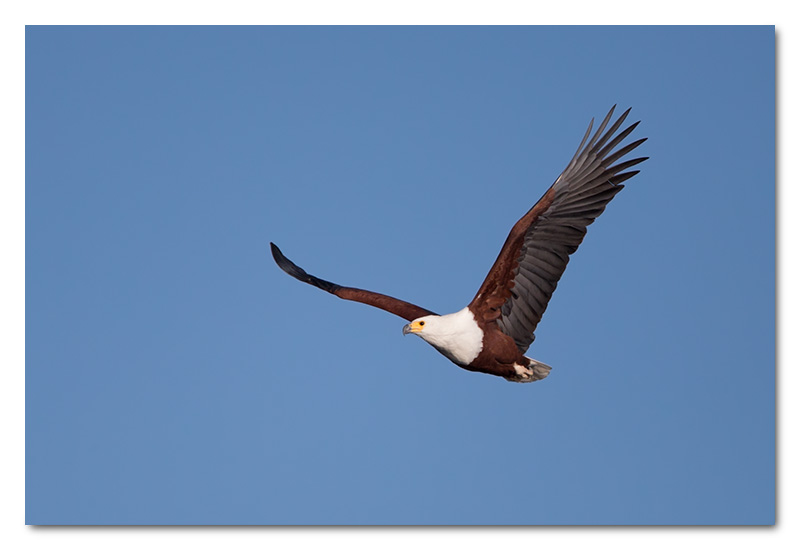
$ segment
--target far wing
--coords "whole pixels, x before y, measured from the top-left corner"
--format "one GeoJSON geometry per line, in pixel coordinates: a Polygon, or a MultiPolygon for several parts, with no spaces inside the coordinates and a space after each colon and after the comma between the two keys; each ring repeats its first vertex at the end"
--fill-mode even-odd
{"type": "Polygon", "coordinates": [[[270,243],[273,257],[280,268],[293,277],[337,296],[343,299],[355,301],[376,307],[399,316],[409,321],[428,315],[434,314],[433,312],[407,302],[385,295],[365,290],[341,286],[310,275],[283,255],[281,251],[274,243],[270,243]]]}
{"type": "Polygon", "coordinates": [[[587,144],[592,128],[592,121],[577,151],[567,167],[543,196],[513,227],[498,257],[470,306],[473,312],[488,321],[495,320],[502,331],[513,338],[519,350],[524,353],[535,338],[534,332],[563,273],[569,260],[569,255],[576,251],[585,236],[588,226],[602,213],[609,202],[623,187],[622,183],[639,172],[625,170],[645,160],[647,156],[613,164],[647,139],[640,139],[614,151],[621,141],[633,131],[638,122],[615,135],[630,111],[626,111],[603,133],[614,111],[613,107],[587,144]]]}

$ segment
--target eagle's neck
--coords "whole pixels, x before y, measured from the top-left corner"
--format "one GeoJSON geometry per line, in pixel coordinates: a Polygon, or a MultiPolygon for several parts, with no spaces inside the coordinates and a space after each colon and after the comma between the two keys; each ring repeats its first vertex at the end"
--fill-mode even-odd
{"type": "Polygon", "coordinates": [[[422,338],[455,363],[461,365],[469,365],[480,353],[483,348],[483,340],[484,334],[475,319],[473,314],[467,307],[457,312],[437,317],[434,322],[428,324],[425,330],[419,334],[422,338]]]}

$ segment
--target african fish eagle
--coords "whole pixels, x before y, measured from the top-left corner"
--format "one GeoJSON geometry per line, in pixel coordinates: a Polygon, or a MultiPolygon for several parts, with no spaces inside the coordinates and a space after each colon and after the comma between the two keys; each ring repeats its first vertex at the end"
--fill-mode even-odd
{"type": "Polygon", "coordinates": [[[417,334],[462,369],[500,376],[512,382],[531,382],[545,378],[551,370],[550,366],[524,355],[535,337],[534,333],[571,255],[581,243],[590,224],[600,215],[611,200],[625,186],[621,184],[640,171],[625,171],[649,158],[644,156],[616,163],[648,138],[642,138],[616,150],[617,146],[634,130],[639,121],[617,133],[631,109],[626,111],[604,132],[614,112],[613,106],[591,138],[592,120],[575,154],[564,170],[536,204],[514,225],[489,273],[473,299],[465,309],[446,315],[437,315],[426,309],[389,296],[365,290],[342,286],[312,276],[285,257],[275,244],[270,243],[273,256],[279,267],[293,277],[344,299],[360,302],[382,309],[410,321],[403,329],[403,334],[417,334]]]}

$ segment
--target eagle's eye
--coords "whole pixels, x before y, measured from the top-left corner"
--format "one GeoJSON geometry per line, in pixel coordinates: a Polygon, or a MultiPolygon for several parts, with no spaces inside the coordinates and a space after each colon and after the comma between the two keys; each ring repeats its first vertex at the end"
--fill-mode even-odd
{"type": "Polygon", "coordinates": [[[425,321],[420,321],[419,324],[420,326],[424,326],[425,325],[425,321]]]}

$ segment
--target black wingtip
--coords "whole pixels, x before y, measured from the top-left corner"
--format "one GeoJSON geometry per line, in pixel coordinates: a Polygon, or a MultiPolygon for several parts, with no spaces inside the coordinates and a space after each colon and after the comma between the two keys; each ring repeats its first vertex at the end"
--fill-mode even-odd
{"type": "Polygon", "coordinates": [[[310,284],[328,292],[334,293],[341,288],[339,285],[318,278],[311,275],[288,259],[274,243],[270,242],[271,251],[274,259],[278,266],[285,272],[294,278],[303,282],[310,284]]]}
{"type": "Polygon", "coordinates": [[[308,276],[306,272],[288,259],[274,243],[270,242],[272,256],[279,267],[288,274],[295,278],[305,282],[308,276]]]}
{"type": "Polygon", "coordinates": [[[279,257],[284,258],[284,257],[279,248],[272,242],[270,242],[271,251],[274,258],[277,260],[279,257]]]}
{"type": "Polygon", "coordinates": [[[271,252],[274,259],[279,266],[280,266],[282,260],[286,260],[285,256],[282,253],[278,247],[272,242],[270,242],[271,252]]]}

